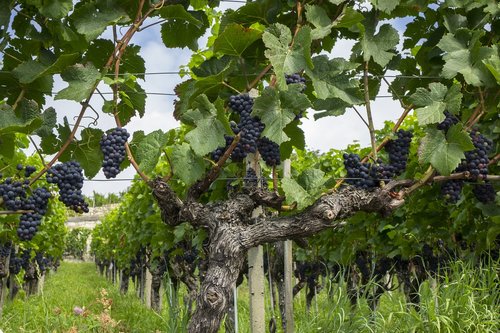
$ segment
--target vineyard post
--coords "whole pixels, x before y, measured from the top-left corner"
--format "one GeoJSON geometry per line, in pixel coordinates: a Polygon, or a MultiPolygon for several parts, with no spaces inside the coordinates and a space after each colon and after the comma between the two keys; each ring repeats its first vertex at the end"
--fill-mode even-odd
{"type": "Polygon", "coordinates": [[[10,258],[10,254],[5,258],[4,269],[6,272],[5,277],[0,278],[0,319],[2,318],[3,308],[3,306],[5,303],[6,296],[8,292],[7,289],[7,280],[9,277],[9,273],[8,275],[9,270],[10,258]]]}
{"type": "MultiPolygon", "coordinates": [[[[265,333],[265,309],[264,286],[263,253],[263,245],[248,249],[248,284],[249,288],[250,328],[250,333],[265,333]]],[[[250,168],[254,169],[257,179],[260,180],[262,176],[262,173],[258,163],[259,157],[257,154],[253,155],[252,154],[247,157],[247,170],[250,168]]],[[[252,211],[252,219],[262,215],[263,211],[261,205],[252,211]]]]}
{"type": "MultiPolygon", "coordinates": [[[[284,321],[285,325],[284,324],[285,333],[293,333],[294,331],[293,297],[293,264],[292,241],[287,239],[284,243],[284,291],[285,305],[284,303],[285,317],[281,319],[284,321]]],[[[291,174],[291,162],[289,158],[283,162],[283,178],[290,178],[291,174]]]]}
{"type": "Polygon", "coordinates": [[[149,269],[150,268],[146,268],[145,285],[145,291],[144,289],[145,297],[145,305],[149,308],[153,307],[152,306],[152,275],[149,269]]]}

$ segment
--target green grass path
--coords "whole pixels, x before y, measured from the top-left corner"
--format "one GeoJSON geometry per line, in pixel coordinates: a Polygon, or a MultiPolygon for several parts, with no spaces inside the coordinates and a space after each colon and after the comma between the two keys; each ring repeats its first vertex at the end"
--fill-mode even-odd
{"type": "Polygon", "coordinates": [[[46,278],[43,293],[24,300],[21,293],[13,302],[7,301],[3,316],[0,320],[0,330],[5,333],[36,332],[73,332],[168,332],[165,328],[167,324],[161,316],[146,308],[134,294],[132,290],[125,296],[120,295],[117,287],[96,272],[95,265],[91,263],[77,263],[63,262],[56,273],[52,273],[46,278]],[[76,306],[87,310],[81,315],[76,315],[73,310],[76,306]],[[106,296],[102,297],[101,290],[105,290],[106,296]],[[106,308],[111,301],[110,311],[106,308]]]}

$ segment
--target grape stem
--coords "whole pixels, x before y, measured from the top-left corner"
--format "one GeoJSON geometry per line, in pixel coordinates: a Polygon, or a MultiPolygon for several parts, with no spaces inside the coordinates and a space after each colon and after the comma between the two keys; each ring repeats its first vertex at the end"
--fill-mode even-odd
{"type": "Polygon", "coordinates": [[[35,148],[35,149],[41,160],[43,166],[46,167],[46,164],[44,159],[42,153],[37,145],[31,136],[27,136],[29,137],[29,139],[35,148]]]}

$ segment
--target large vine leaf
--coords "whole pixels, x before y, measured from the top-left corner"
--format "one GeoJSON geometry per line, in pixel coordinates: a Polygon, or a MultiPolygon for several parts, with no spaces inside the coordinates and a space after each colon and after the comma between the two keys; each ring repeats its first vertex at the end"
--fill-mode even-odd
{"type": "Polygon", "coordinates": [[[73,7],[73,0],[49,0],[43,2],[43,6],[40,9],[40,13],[47,17],[55,19],[60,19],[66,16],[70,11],[73,7]]]}
{"type": "Polygon", "coordinates": [[[262,31],[252,28],[246,28],[241,25],[237,24],[229,24],[218,36],[214,42],[213,48],[215,53],[219,53],[227,55],[237,56],[241,56],[246,49],[254,42],[261,38],[262,31]]]}
{"type": "Polygon", "coordinates": [[[295,180],[290,178],[285,178],[281,180],[281,186],[284,192],[287,199],[287,202],[291,204],[291,203],[295,202],[297,205],[297,209],[301,210],[301,209],[305,208],[310,205],[314,202],[314,198],[295,180]]]}
{"type": "Polygon", "coordinates": [[[191,185],[202,177],[205,172],[205,166],[203,158],[195,154],[188,143],[181,143],[173,146],[171,161],[172,161],[174,173],[177,176],[187,185],[191,185]]]}
{"type": "Polygon", "coordinates": [[[455,77],[458,73],[462,74],[466,82],[474,86],[482,86],[496,84],[488,69],[483,62],[485,60],[498,53],[497,46],[491,47],[486,47],[481,45],[480,38],[484,35],[484,31],[470,31],[466,29],[458,29],[455,34],[449,33],[443,36],[437,45],[441,49],[447,53],[442,57],[445,61],[442,72],[443,77],[450,79],[455,77]]]}
{"type": "Polygon", "coordinates": [[[457,113],[460,109],[462,97],[459,85],[454,85],[448,90],[446,86],[440,83],[429,83],[429,90],[421,87],[417,88],[416,92],[411,95],[410,99],[412,103],[419,107],[415,109],[415,112],[420,125],[424,125],[442,122],[445,118],[444,111],[447,110],[453,113],[457,113]]]}
{"type": "Polygon", "coordinates": [[[254,116],[259,117],[264,124],[265,128],[261,135],[266,137],[280,145],[282,143],[290,139],[283,130],[289,123],[293,121],[298,114],[304,111],[312,105],[305,95],[300,93],[301,85],[291,85],[287,91],[282,91],[272,88],[266,88],[259,97],[255,98],[252,114],[254,116]]]}
{"type": "Polygon", "coordinates": [[[183,119],[187,122],[194,123],[196,127],[185,136],[187,142],[189,142],[194,152],[199,156],[203,156],[216,149],[218,147],[225,146],[225,140],[223,135],[229,127],[227,119],[224,115],[224,111],[223,108],[218,108],[208,100],[207,95],[199,95],[193,103],[194,109],[186,113],[183,119]]]}
{"type": "Polygon", "coordinates": [[[317,5],[312,5],[306,4],[305,7],[306,12],[305,13],[308,22],[310,22],[315,28],[311,32],[311,38],[314,40],[323,38],[330,34],[331,30],[336,24],[337,22],[330,19],[325,10],[325,9],[317,5]]]}
{"type": "Polygon", "coordinates": [[[400,0],[370,0],[374,7],[388,14],[392,12],[398,5],[400,2],[400,0]]]}
{"type": "Polygon", "coordinates": [[[462,130],[461,125],[453,125],[448,131],[446,137],[442,131],[436,129],[430,128],[427,130],[426,135],[422,140],[419,155],[419,159],[421,163],[429,163],[442,175],[449,175],[459,164],[462,159],[465,158],[464,152],[475,148],[468,133],[462,130]]]}
{"type": "Polygon", "coordinates": [[[134,149],[134,156],[140,168],[143,172],[148,173],[152,172],[157,164],[162,152],[162,150],[169,141],[169,136],[161,130],[157,130],[146,135],[134,135],[134,139],[132,140],[131,145],[134,149]]]}
{"type": "Polygon", "coordinates": [[[61,75],[62,79],[67,82],[68,82],[69,86],[58,92],[54,99],[64,99],[73,100],[79,102],[87,98],[96,84],[96,82],[101,79],[101,75],[97,69],[91,64],[84,65],[78,64],[67,68],[61,75]]]}
{"type": "Polygon", "coordinates": [[[266,57],[270,60],[276,74],[277,83],[279,88],[283,90],[287,89],[285,78],[285,74],[292,74],[306,69],[313,69],[313,64],[311,58],[311,44],[312,40],[310,27],[302,27],[295,36],[294,44],[290,46],[292,39],[291,31],[288,27],[280,23],[276,23],[266,29],[262,37],[263,42],[268,49],[265,52],[266,57]]]}
{"type": "Polygon", "coordinates": [[[179,4],[175,5],[169,5],[165,6],[159,11],[162,18],[166,19],[161,28],[161,36],[164,44],[170,48],[182,48],[187,47],[194,51],[198,50],[198,45],[197,41],[205,32],[208,27],[208,21],[205,13],[201,11],[187,11],[182,5],[179,4]]]}
{"type": "Polygon", "coordinates": [[[106,28],[111,24],[129,20],[127,13],[114,1],[94,3],[90,2],[77,6],[71,16],[71,19],[78,33],[83,34],[88,41],[93,40],[103,33],[106,28]]]}
{"type": "Polygon", "coordinates": [[[81,140],[77,141],[73,151],[73,158],[77,160],[80,164],[85,173],[86,177],[92,178],[100,171],[103,158],[103,154],[100,147],[100,141],[103,135],[103,131],[95,128],[84,128],[81,133],[81,140]]]}
{"type": "Polygon", "coordinates": [[[79,53],[73,53],[71,54],[64,54],[59,57],[55,62],[49,65],[38,62],[33,60],[29,60],[22,63],[13,70],[13,74],[19,81],[21,83],[25,84],[30,83],[42,76],[52,74],[59,73],[69,66],[75,63],[75,62],[79,57],[79,53]]]}
{"type": "Polygon", "coordinates": [[[40,117],[26,117],[26,113],[22,114],[22,117],[18,117],[12,108],[12,107],[6,104],[0,104],[0,135],[12,133],[19,133],[30,134],[42,125],[43,121],[40,117]]]}
{"type": "Polygon", "coordinates": [[[358,66],[358,64],[349,62],[342,58],[328,59],[327,55],[321,55],[312,59],[314,66],[314,70],[306,70],[307,75],[311,78],[316,94],[319,99],[326,99],[337,98],[345,102],[350,105],[354,105],[363,103],[362,93],[359,88],[359,81],[354,79],[353,74],[349,73],[358,66]]]}
{"type": "MultiPolygon", "coordinates": [[[[10,159],[14,156],[16,147],[15,144],[16,136],[13,132],[8,134],[0,134],[0,156],[2,156],[8,159],[10,159]]],[[[0,113],[1,111],[1,106],[0,108],[0,113]]]]}
{"type": "Polygon", "coordinates": [[[383,67],[385,67],[394,56],[395,54],[392,50],[395,48],[399,41],[399,35],[396,29],[395,29],[389,24],[384,24],[378,29],[378,33],[376,33],[377,24],[377,20],[371,17],[368,17],[364,26],[359,22],[358,27],[361,33],[361,41],[354,46],[354,50],[361,50],[363,55],[363,59],[366,63],[372,59],[376,63],[383,67]]]}

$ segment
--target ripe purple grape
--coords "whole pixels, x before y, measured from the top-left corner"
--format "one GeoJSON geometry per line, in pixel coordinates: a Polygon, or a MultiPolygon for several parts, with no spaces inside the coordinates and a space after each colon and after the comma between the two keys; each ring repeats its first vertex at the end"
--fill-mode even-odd
{"type": "Polygon", "coordinates": [[[47,172],[47,182],[57,184],[59,191],[59,200],[63,202],[65,206],[79,213],[88,212],[88,205],[85,201],[81,190],[83,186],[83,173],[80,164],[75,161],[71,161],[52,166],[47,172]]]}
{"type": "Polygon", "coordinates": [[[114,178],[119,174],[120,170],[120,165],[125,158],[126,154],[125,144],[130,136],[130,135],[125,128],[114,128],[108,135],[104,134],[100,142],[101,147],[104,157],[102,164],[104,174],[107,179],[114,178]]]}

